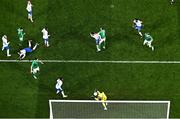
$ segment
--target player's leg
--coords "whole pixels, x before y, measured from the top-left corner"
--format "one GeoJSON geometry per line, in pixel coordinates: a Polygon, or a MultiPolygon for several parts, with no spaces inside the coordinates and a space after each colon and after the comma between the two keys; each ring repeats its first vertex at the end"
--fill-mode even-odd
{"type": "Polygon", "coordinates": [[[31,17],[30,12],[28,12],[28,18],[30,21],[31,17]]]}
{"type": "Polygon", "coordinates": [[[141,32],[141,28],[138,29],[138,33],[142,38],[143,36],[141,32]]]}
{"type": "Polygon", "coordinates": [[[32,11],[30,12],[28,12],[28,19],[32,22],[33,22],[32,15],[32,11]]]}
{"type": "Polygon", "coordinates": [[[37,46],[40,44],[36,43],[32,50],[34,51],[37,47],[37,46]]]}
{"type": "Polygon", "coordinates": [[[142,33],[141,32],[140,30],[139,32],[138,32],[141,37],[143,37],[142,33]]]}
{"type": "Polygon", "coordinates": [[[24,50],[20,50],[22,51],[18,52],[20,60],[24,59],[26,55],[26,51],[24,50]]]}
{"type": "Polygon", "coordinates": [[[141,32],[142,27],[136,26],[135,27],[135,28],[140,36],[143,37],[142,33],[141,32]]]}
{"type": "Polygon", "coordinates": [[[9,48],[9,46],[7,46],[3,49],[6,49],[7,55],[7,57],[10,57],[11,56],[9,48]]]}
{"type": "Polygon", "coordinates": [[[105,101],[103,100],[102,99],[102,104],[104,108],[104,110],[107,110],[107,106],[105,101]]]}
{"type": "Polygon", "coordinates": [[[100,52],[101,51],[100,46],[101,45],[96,45],[97,52],[100,52]]]}
{"type": "Polygon", "coordinates": [[[97,52],[100,52],[101,51],[100,46],[100,40],[98,40],[100,39],[96,40],[96,46],[97,52]]]}
{"type": "Polygon", "coordinates": [[[56,94],[60,93],[60,89],[56,89],[56,94]]]}
{"type": "Polygon", "coordinates": [[[47,40],[47,47],[51,46],[49,44],[49,40],[47,40]]]}
{"type": "Polygon", "coordinates": [[[37,75],[34,73],[32,73],[34,79],[37,79],[37,75]]]}
{"type": "Polygon", "coordinates": [[[11,50],[7,49],[7,57],[10,57],[11,56],[10,51],[11,50]]]}
{"type": "MultiPolygon", "coordinates": [[[[25,33],[22,33],[19,37],[20,42],[23,42],[24,41],[24,37],[25,33]]],[[[22,32],[23,32],[23,31],[22,30],[22,32]]]]}
{"type": "Polygon", "coordinates": [[[37,73],[36,70],[35,72],[33,68],[32,74],[34,79],[37,79],[37,73]]]}
{"type": "Polygon", "coordinates": [[[33,69],[32,70],[32,74],[35,80],[36,78],[37,80],[38,73],[40,70],[40,68],[38,67],[33,69]]]}
{"type": "Polygon", "coordinates": [[[20,42],[22,42],[23,41],[23,37],[19,37],[20,42]]]}
{"type": "Polygon", "coordinates": [[[145,39],[143,43],[143,45],[145,45],[149,42],[145,39]]]}
{"type": "Polygon", "coordinates": [[[2,46],[2,52],[4,50],[4,46],[2,46]]]}
{"type": "Polygon", "coordinates": [[[99,44],[101,45],[104,50],[105,48],[105,38],[103,39],[101,39],[99,44]]]}
{"type": "Polygon", "coordinates": [[[47,46],[47,42],[44,38],[44,42],[45,46],[47,46]]]}
{"type": "Polygon", "coordinates": [[[49,43],[49,39],[45,39],[45,46],[49,47],[50,46],[49,43]]]}
{"type": "Polygon", "coordinates": [[[40,68],[38,67],[36,68],[34,68],[33,71],[34,73],[38,73],[40,70],[40,68]]]}
{"type": "Polygon", "coordinates": [[[29,48],[31,48],[32,44],[31,45],[32,40],[29,40],[28,43],[29,48]]]}
{"type": "Polygon", "coordinates": [[[152,40],[147,43],[148,47],[152,49],[152,51],[154,51],[154,47],[152,45],[152,40]]]}
{"type": "Polygon", "coordinates": [[[106,38],[104,38],[103,41],[103,49],[107,48],[106,47],[106,38]]]}
{"type": "Polygon", "coordinates": [[[65,95],[63,90],[62,89],[61,93],[64,99],[65,97],[66,99],[67,95],[65,95]]]}
{"type": "Polygon", "coordinates": [[[56,93],[57,93],[57,94],[61,92],[61,93],[64,99],[65,98],[68,96],[66,94],[65,96],[63,89],[60,87],[59,87],[56,93]]]}

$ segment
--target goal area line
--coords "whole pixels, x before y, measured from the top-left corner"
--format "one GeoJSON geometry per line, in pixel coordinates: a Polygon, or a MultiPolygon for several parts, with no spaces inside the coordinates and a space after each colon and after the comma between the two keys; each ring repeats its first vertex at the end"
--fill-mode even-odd
{"type": "MultiPolygon", "coordinates": [[[[109,60],[41,60],[42,62],[49,63],[102,63],[117,64],[180,64],[180,61],[136,61],[126,60],[128,61],[122,60],[123,61],[119,60],[111,60],[113,61],[109,60]]],[[[34,61],[32,60],[0,60],[0,63],[28,63],[34,61]]]]}

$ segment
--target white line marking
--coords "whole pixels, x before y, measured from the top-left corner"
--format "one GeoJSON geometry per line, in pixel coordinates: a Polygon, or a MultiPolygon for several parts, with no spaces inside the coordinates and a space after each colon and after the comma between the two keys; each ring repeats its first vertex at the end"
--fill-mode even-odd
{"type": "MultiPolygon", "coordinates": [[[[145,104],[151,103],[149,104],[154,103],[155,103],[158,104],[156,103],[162,104],[166,103],[164,104],[170,104],[170,101],[159,101],[151,100],[153,101],[147,100],[108,100],[105,102],[116,103],[147,103],[145,104]]],[[[103,101],[89,100],[49,100],[50,103],[55,102],[55,103],[58,102],[85,102],[96,103],[100,103],[103,101]]]]}
{"type": "MultiPolygon", "coordinates": [[[[101,60],[97,61],[99,60],[41,60],[42,62],[49,63],[106,63],[117,64],[115,63],[120,64],[180,64],[180,61],[120,61],[116,60],[112,61],[105,60],[99,61],[101,60]]],[[[0,60],[0,63],[4,63],[2,62],[7,63],[28,63],[34,61],[32,60],[0,60]]]]}

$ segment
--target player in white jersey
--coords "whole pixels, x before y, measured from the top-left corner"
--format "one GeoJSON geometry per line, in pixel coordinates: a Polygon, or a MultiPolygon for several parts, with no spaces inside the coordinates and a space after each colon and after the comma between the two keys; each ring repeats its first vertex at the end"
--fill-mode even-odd
{"type": "Polygon", "coordinates": [[[100,46],[101,36],[97,33],[92,32],[91,31],[90,36],[96,40],[96,44],[97,52],[100,52],[101,50],[100,46]]]}
{"type": "Polygon", "coordinates": [[[50,35],[48,33],[48,28],[44,27],[46,28],[42,28],[44,29],[41,31],[43,34],[44,43],[46,47],[49,47],[49,37],[50,35]]]}
{"type": "Polygon", "coordinates": [[[32,10],[33,4],[32,6],[31,1],[27,1],[27,5],[26,9],[28,13],[28,18],[32,23],[33,21],[32,14],[32,10]]]}
{"type": "Polygon", "coordinates": [[[56,89],[56,94],[57,94],[61,93],[64,99],[65,98],[67,97],[67,95],[65,95],[63,90],[61,86],[62,86],[63,82],[63,78],[61,77],[57,79],[57,82],[55,87],[56,89]]]}
{"type": "Polygon", "coordinates": [[[5,34],[2,38],[3,46],[2,47],[2,51],[5,49],[7,52],[7,57],[10,57],[11,55],[9,50],[9,46],[10,42],[9,43],[6,35],[5,34]]]}
{"type": "Polygon", "coordinates": [[[137,30],[138,34],[142,37],[144,36],[142,35],[141,31],[143,27],[143,22],[140,20],[135,18],[133,21],[133,25],[134,23],[133,28],[134,26],[135,30],[137,30]]]}

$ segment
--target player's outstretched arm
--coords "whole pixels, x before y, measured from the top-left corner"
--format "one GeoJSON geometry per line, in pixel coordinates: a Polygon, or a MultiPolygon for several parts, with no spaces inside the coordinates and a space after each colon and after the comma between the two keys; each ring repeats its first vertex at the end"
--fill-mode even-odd
{"type": "Polygon", "coordinates": [[[93,37],[93,34],[90,33],[90,36],[93,37]]]}
{"type": "Polygon", "coordinates": [[[45,64],[42,62],[43,61],[38,59],[38,63],[39,61],[41,64],[45,64]]]}
{"type": "Polygon", "coordinates": [[[33,61],[30,68],[30,73],[34,72],[33,71],[33,61]]]}

